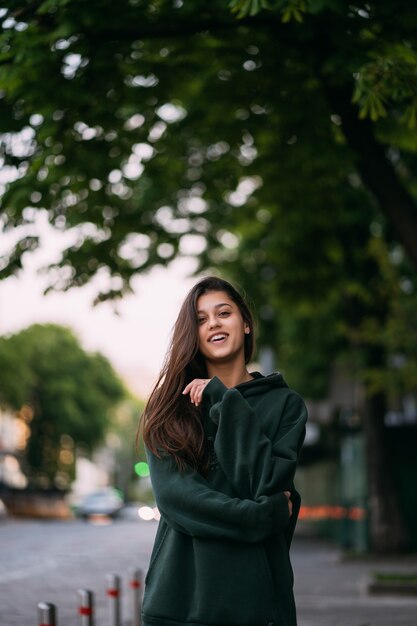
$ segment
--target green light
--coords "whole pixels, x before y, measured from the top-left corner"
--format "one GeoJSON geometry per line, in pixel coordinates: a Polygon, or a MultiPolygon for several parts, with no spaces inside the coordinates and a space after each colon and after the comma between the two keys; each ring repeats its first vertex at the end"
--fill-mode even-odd
{"type": "Polygon", "coordinates": [[[150,475],[149,468],[148,464],[145,462],[139,462],[135,464],[134,468],[137,475],[141,477],[147,477],[150,475]]]}

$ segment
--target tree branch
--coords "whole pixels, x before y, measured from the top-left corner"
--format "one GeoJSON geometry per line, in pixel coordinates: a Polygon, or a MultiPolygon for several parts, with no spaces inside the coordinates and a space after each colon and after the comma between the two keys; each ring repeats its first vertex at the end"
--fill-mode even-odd
{"type": "Polygon", "coordinates": [[[364,182],[375,198],[380,209],[386,216],[394,228],[410,259],[417,269],[417,206],[414,199],[401,182],[393,166],[386,156],[384,147],[375,138],[371,122],[367,120],[360,120],[358,116],[358,108],[351,103],[352,94],[351,90],[345,87],[337,87],[324,84],[328,100],[334,110],[341,118],[343,131],[348,144],[358,156],[357,166],[364,182]]]}
{"type": "Polygon", "coordinates": [[[35,15],[37,11],[42,4],[42,0],[35,0],[35,1],[22,7],[11,10],[10,15],[18,21],[25,20],[29,16],[35,15]]]}

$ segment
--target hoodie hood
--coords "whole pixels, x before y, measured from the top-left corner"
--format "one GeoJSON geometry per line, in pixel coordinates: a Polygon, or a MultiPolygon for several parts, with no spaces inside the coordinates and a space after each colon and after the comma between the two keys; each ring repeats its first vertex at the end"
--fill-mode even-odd
{"type": "Polygon", "coordinates": [[[269,375],[265,376],[258,371],[250,372],[250,374],[253,378],[253,380],[238,384],[235,388],[245,397],[247,397],[266,393],[269,389],[278,388],[288,388],[288,386],[280,372],[275,372],[269,375]]]}

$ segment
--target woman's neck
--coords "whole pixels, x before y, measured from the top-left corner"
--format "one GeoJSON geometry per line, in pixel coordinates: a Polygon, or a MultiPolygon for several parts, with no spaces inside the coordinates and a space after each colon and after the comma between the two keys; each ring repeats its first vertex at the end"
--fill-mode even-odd
{"type": "Polygon", "coordinates": [[[226,387],[230,388],[247,381],[252,380],[253,377],[249,374],[245,364],[240,364],[232,365],[229,363],[212,365],[214,364],[207,363],[207,369],[209,378],[216,376],[221,380],[226,387]]]}

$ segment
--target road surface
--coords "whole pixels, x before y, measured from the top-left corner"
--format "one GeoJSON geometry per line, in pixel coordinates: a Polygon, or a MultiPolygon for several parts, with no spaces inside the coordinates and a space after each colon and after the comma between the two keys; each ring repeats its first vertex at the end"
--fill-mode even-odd
{"type": "MultiPolygon", "coordinates": [[[[37,602],[53,602],[58,608],[58,626],[77,626],[77,588],[92,589],[96,598],[96,626],[108,626],[108,619],[105,577],[107,573],[117,573],[123,577],[122,619],[125,625],[129,619],[127,591],[128,571],[131,566],[147,569],[157,523],[137,520],[118,520],[113,523],[99,525],[79,520],[56,521],[12,520],[0,521],[0,626],[37,626],[37,602]]],[[[364,560],[342,561],[337,547],[307,537],[295,536],[292,552],[296,583],[295,587],[299,621],[298,626],[417,626],[417,598],[377,597],[369,596],[366,588],[372,570],[417,570],[417,556],[396,560],[364,560]]]]}

